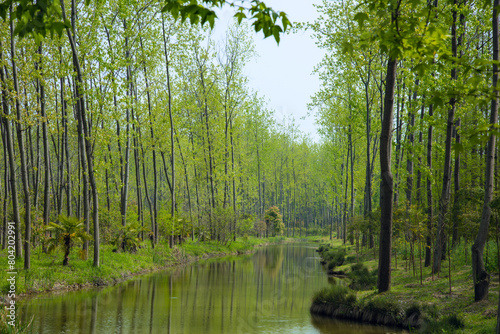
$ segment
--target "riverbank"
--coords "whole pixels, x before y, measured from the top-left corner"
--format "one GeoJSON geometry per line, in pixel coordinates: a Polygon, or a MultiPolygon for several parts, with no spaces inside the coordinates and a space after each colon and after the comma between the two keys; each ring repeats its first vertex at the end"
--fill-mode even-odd
{"type": "MultiPolygon", "coordinates": [[[[142,247],[134,253],[122,252],[114,252],[112,246],[106,245],[101,246],[101,266],[97,268],[92,267],[92,259],[84,260],[79,257],[79,250],[75,249],[71,252],[68,266],[62,266],[63,252],[55,252],[51,254],[44,254],[38,249],[33,252],[32,259],[32,267],[29,271],[22,269],[23,263],[22,259],[16,259],[16,299],[23,298],[45,292],[51,292],[80,289],[95,286],[105,286],[115,284],[136,276],[164,269],[178,265],[182,265],[202,259],[213,257],[251,253],[255,248],[277,243],[292,242],[299,240],[290,238],[278,237],[263,239],[250,237],[246,238],[239,238],[227,245],[221,245],[216,242],[198,242],[188,241],[171,249],[165,244],[159,244],[152,250],[150,243],[144,243],[142,247]]],[[[0,290],[3,303],[7,302],[6,298],[10,285],[7,279],[7,270],[0,271],[0,290]]],[[[7,268],[7,251],[0,251],[0,262],[7,268]]]]}
{"type": "MultiPolygon", "coordinates": [[[[334,284],[326,290],[317,292],[310,313],[341,319],[347,319],[359,322],[383,324],[411,329],[423,333],[491,333],[495,330],[498,301],[498,273],[491,273],[490,293],[488,299],[480,302],[474,302],[471,265],[466,263],[461,248],[457,247],[452,253],[451,269],[447,261],[443,261],[440,275],[432,275],[431,269],[422,266],[422,276],[420,276],[420,266],[419,259],[415,259],[415,269],[404,254],[399,253],[397,261],[393,256],[391,291],[379,294],[375,288],[376,281],[364,291],[354,291],[346,286],[352,285],[352,279],[330,277],[334,284]],[[450,289],[450,273],[451,275],[451,292],[450,289]]],[[[354,246],[343,247],[341,241],[335,240],[332,245],[336,248],[346,248],[345,261],[342,265],[335,267],[335,271],[342,271],[349,277],[352,272],[353,264],[358,262],[354,246]]],[[[377,267],[378,262],[374,257],[373,250],[364,250],[364,253],[358,254],[360,262],[373,274],[377,267]]]]}

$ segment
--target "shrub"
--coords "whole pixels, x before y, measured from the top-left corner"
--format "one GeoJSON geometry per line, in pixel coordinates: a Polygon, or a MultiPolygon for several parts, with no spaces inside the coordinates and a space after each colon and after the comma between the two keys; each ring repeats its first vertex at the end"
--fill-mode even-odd
{"type": "MultiPolygon", "coordinates": [[[[71,250],[75,244],[75,242],[83,242],[92,238],[89,234],[85,232],[85,226],[83,222],[83,219],[81,220],[76,217],[68,217],[60,214],[58,217],[59,224],[51,222],[46,226],[46,231],[53,231],[56,235],[47,241],[48,245],[48,251],[50,252],[54,251],[58,247],[62,247],[64,254],[63,265],[69,265],[69,257],[71,250]]],[[[82,257],[87,254],[80,253],[82,257]]]]}
{"type": "Polygon", "coordinates": [[[115,238],[112,242],[116,250],[120,250],[127,251],[134,253],[140,248],[140,241],[139,234],[150,231],[148,229],[143,227],[137,222],[132,222],[127,224],[124,226],[120,226],[119,231],[115,234],[115,238]]]}
{"type": "Polygon", "coordinates": [[[455,314],[451,314],[451,315],[445,317],[442,321],[450,327],[454,329],[461,329],[465,328],[465,322],[463,318],[459,315],[455,314]]]}
{"type": "Polygon", "coordinates": [[[273,236],[279,235],[283,234],[283,233],[285,226],[282,220],[282,215],[281,215],[278,207],[276,206],[272,206],[266,210],[264,217],[268,230],[270,230],[271,231],[273,236]]]}
{"type": "Polygon", "coordinates": [[[369,301],[366,305],[365,309],[366,309],[378,314],[387,314],[392,316],[395,320],[399,320],[403,319],[406,315],[405,311],[399,303],[394,301],[387,298],[382,297],[380,298],[375,298],[369,301]]]}
{"type": "Polygon", "coordinates": [[[406,309],[406,316],[409,317],[414,314],[420,316],[422,313],[421,307],[417,304],[412,304],[411,306],[406,309]]]}
{"type": "Polygon", "coordinates": [[[465,329],[465,322],[462,316],[454,314],[445,317],[437,321],[433,320],[428,322],[426,326],[422,328],[421,333],[429,334],[440,333],[452,333],[459,329],[465,329]]]}
{"type": "Polygon", "coordinates": [[[350,288],[354,290],[368,290],[373,289],[376,284],[377,278],[376,270],[370,272],[368,268],[364,264],[360,263],[361,264],[355,264],[351,265],[351,272],[347,275],[351,280],[350,288]]]}
{"type": "Polygon", "coordinates": [[[345,250],[343,249],[330,249],[322,254],[323,258],[328,264],[328,269],[332,271],[335,267],[343,265],[345,261],[345,250]]]}
{"type": "Polygon", "coordinates": [[[331,248],[327,245],[320,245],[318,249],[317,250],[318,253],[322,254],[324,252],[329,250],[331,248]]]}
{"type": "Polygon", "coordinates": [[[313,297],[313,303],[325,303],[334,305],[338,306],[342,305],[349,306],[353,306],[356,302],[356,297],[355,293],[344,286],[335,285],[331,285],[324,288],[315,293],[313,297]]]}

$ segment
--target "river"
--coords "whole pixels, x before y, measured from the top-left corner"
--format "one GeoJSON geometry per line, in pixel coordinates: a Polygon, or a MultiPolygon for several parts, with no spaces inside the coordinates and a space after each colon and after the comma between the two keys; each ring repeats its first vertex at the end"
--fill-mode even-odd
{"type": "Polygon", "coordinates": [[[199,333],[235,334],[242,333],[337,333],[341,334],[360,333],[370,334],[389,333],[393,330],[377,326],[368,326],[310,316],[309,309],[313,293],[329,283],[315,250],[316,246],[303,244],[286,244],[259,248],[254,254],[211,259],[140,277],[109,287],[66,292],[61,294],[46,294],[24,301],[20,306],[23,324],[33,318],[33,332],[43,334],[68,333],[102,334],[113,333],[133,334],[152,333],[194,334],[199,333]]]}

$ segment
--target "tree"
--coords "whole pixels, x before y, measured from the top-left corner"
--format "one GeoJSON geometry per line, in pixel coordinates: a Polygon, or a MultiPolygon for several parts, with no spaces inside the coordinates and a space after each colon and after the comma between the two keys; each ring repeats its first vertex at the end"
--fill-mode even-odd
{"type": "MultiPolygon", "coordinates": [[[[488,297],[490,279],[489,275],[486,271],[483,256],[484,247],[487,239],[491,213],[490,201],[491,203],[493,194],[495,167],[496,141],[496,135],[490,132],[486,155],[486,162],[484,186],[484,195],[481,219],[478,232],[474,243],[471,250],[475,301],[480,301],[488,297]]],[[[491,107],[489,123],[491,127],[495,127],[498,122],[498,108],[499,98],[498,77],[499,45],[499,29],[498,8],[500,1],[494,0],[492,12],[492,29],[493,33],[492,42],[492,56],[493,62],[492,87],[494,94],[491,100],[491,107]]],[[[497,326],[497,334],[499,330],[499,326],[497,326]]]]}
{"type": "Polygon", "coordinates": [[[274,206],[272,206],[265,211],[264,218],[267,225],[267,231],[271,230],[274,237],[277,234],[282,234],[284,229],[284,225],[282,221],[282,215],[281,215],[278,207],[274,206]]]}
{"type": "MultiPolygon", "coordinates": [[[[265,37],[273,36],[279,44],[280,34],[286,31],[292,25],[284,12],[275,11],[264,3],[257,0],[251,0],[249,8],[243,4],[237,5],[226,0],[166,0],[161,12],[168,12],[172,14],[175,19],[179,17],[183,20],[189,19],[192,25],[200,22],[203,26],[208,21],[212,29],[215,23],[216,15],[212,8],[215,7],[221,7],[227,4],[236,8],[235,16],[239,23],[249,15],[253,21],[253,26],[256,32],[262,31],[265,37]]],[[[60,36],[64,29],[68,29],[70,25],[64,14],[60,18],[56,0],[42,0],[38,1],[33,5],[21,0],[3,0],[0,4],[0,16],[5,19],[9,8],[15,4],[15,13],[16,17],[23,17],[23,13],[30,12],[30,19],[19,20],[16,26],[16,33],[22,36],[32,33],[43,36],[56,31],[60,36]]]]}
{"type": "Polygon", "coordinates": [[[55,232],[55,236],[48,240],[48,251],[50,252],[55,250],[59,245],[63,250],[64,254],[63,265],[65,266],[69,264],[69,255],[76,242],[83,242],[91,239],[91,236],[84,231],[85,226],[83,220],[73,217],[69,217],[62,215],[58,216],[59,224],[51,222],[46,228],[47,231],[55,232]]]}

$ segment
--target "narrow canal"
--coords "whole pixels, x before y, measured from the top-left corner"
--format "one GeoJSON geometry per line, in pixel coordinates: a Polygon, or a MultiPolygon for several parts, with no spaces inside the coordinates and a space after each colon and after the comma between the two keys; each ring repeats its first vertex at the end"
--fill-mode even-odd
{"type": "Polygon", "coordinates": [[[110,287],[40,296],[26,301],[21,305],[21,314],[23,323],[33,317],[34,332],[42,334],[69,333],[73,334],[82,333],[124,333],[136,334],[149,333],[195,334],[200,333],[234,334],[241,333],[366,333],[375,334],[392,332],[392,330],[376,326],[367,326],[311,316],[309,310],[313,293],[329,283],[317,256],[314,245],[298,244],[286,244],[261,248],[251,255],[206,260],[174,269],[141,277],[110,287]]]}

